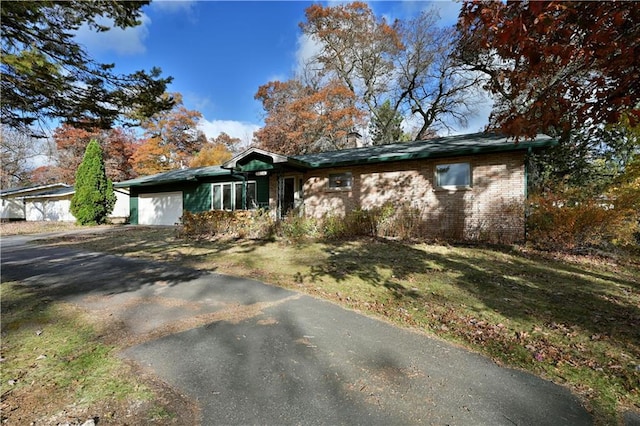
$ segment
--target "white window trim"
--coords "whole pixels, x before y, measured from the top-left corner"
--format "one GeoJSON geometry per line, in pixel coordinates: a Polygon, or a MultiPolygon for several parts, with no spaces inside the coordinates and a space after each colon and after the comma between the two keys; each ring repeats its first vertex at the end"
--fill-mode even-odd
{"type": "Polygon", "coordinates": [[[473,187],[473,168],[471,162],[458,161],[460,162],[440,163],[436,164],[434,168],[434,191],[461,190],[471,190],[473,187]],[[440,186],[438,183],[438,168],[442,166],[452,165],[455,164],[464,164],[468,165],[469,174],[468,175],[469,181],[469,185],[446,185],[440,186]]]}
{"type": "MultiPolygon", "coordinates": [[[[236,198],[236,185],[245,183],[242,181],[228,181],[224,182],[216,182],[211,184],[210,196],[211,198],[211,210],[221,210],[228,211],[243,210],[242,208],[238,208],[235,204],[236,198]],[[214,187],[219,186],[221,189],[221,204],[224,208],[224,193],[222,189],[224,185],[231,185],[231,192],[230,196],[231,200],[231,210],[223,208],[221,209],[214,208],[214,187]]],[[[254,199],[258,198],[257,197],[257,181],[251,180],[245,182],[248,184],[254,184],[255,190],[254,199]]],[[[250,206],[247,210],[251,210],[250,206]]]]}
{"type": "Polygon", "coordinates": [[[353,173],[350,171],[344,171],[346,172],[333,173],[329,173],[327,177],[327,182],[326,191],[329,192],[348,192],[352,191],[353,187],[353,173]],[[331,187],[331,176],[334,175],[346,175],[346,174],[350,175],[351,179],[350,178],[351,181],[350,186],[346,187],[331,187]]]}

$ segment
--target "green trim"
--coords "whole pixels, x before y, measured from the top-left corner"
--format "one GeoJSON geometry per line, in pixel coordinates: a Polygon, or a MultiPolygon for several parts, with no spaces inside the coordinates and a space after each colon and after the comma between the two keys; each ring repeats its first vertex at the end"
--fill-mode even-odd
{"type": "Polygon", "coordinates": [[[136,196],[130,195],[129,201],[130,207],[130,215],[129,220],[130,224],[134,225],[138,225],[138,219],[139,221],[138,212],[138,198],[136,194],[136,196]]]}
{"type": "Polygon", "coordinates": [[[275,169],[275,166],[272,164],[258,159],[254,159],[243,165],[237,165],[236,171],[243,172],[262,171],[275,169]]]}
{"type": "Polygon", "coordinates": [[[306,155],[293,157],[293,159],[304,163],[310,168],[324,168],[383,163],[389,162],[477,155],[525,150],[556,145],[558,141],[546,136],[541,136],[535,139],[516,142],[501,136],[488,134],[476,134],[439,138],[432,140],[393,144],[306,155]]]}

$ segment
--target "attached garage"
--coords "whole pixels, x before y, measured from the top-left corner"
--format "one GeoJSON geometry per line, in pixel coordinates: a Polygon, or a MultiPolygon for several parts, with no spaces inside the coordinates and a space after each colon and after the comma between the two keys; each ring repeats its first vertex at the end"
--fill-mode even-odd
{"type": "Polygon", "coordinates": [[[181,190],[174,192],[150,193],[142,193],[138,195],[138,224],[143,225],[173,225],[180,223],[180,219],[183,213],[183,194],[181,190]]]}

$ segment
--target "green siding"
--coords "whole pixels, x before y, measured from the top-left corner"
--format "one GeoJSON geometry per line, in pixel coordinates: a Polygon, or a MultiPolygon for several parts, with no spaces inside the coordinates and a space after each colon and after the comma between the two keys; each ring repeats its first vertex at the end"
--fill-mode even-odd
{"type": "Polygon", "coordinates": [[[129,220],[130,224],[134,225],[138,225],[138,198],[136,193],[136,195],[130,194],[130,216],[129,220]]]}
{"type": "MultiPolygon", "coordinates": [[[[205,182],[175,182],[158,185],[138,186],[132,186],[130,189],[130,223],[134,225],[138,225],[139,217],[138,212],[139,208],[138,203],[138,198],[139,194],[143,194],[181,191],[183,194],[183,208],[188,211],[194,213],[208,211],[212,209],[212,202],[211,187],[212,183],[221,182],[241,182],[244,180],[239,176],[228,176],[208,177],[205,182]]],[[[257,201],[262,208],[268,206],[269,198],[269,180],[267,176],[254,178],[250,176],[248,180],[256,180],[257,201]]]]}
{"type": "Polygon", "coordinates": [[[238,169],[243,172],[259,171],[266,170],[274,170],[274,165],[270,163],[256,159],[254,159],[243,165],[238,165],[238,169]]]}
{"type": "Polygon", "coordinates": [[[193,213],[207,211],[211,210],[211,205],[212,201],[211,194],[211,183],[200,183],[198,186],[184,190],[183,194],[184,204],[184,209],[193,213]]]}
{"type": "Polygon", "coordinates": [[[257,201],[260,206],[268,206],[269,202],[269,178],[266,176],[262,177],[256,177],[256,181],[257,201]]]}

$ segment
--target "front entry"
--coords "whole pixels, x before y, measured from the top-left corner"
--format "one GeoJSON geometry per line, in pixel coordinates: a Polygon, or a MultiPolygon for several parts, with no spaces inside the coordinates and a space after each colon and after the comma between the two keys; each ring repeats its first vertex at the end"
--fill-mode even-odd
{"type": "Polygon", "coordinates": [[[288,178],[284,178],[283,190],[282,209],[282,215],[285,216],[290,210],[294,208],[295,204],[295,178],[291,177],[286,177],[288,178]]]}
{"type": "Polygon", "coordinates": [[[287,214],[287,213],[301,205],[301,199],[300,188],[301,182],[298,177],[290,176],[279,178],[279,196],[278,205],[280,216],[283,219],[287,214]]]}

